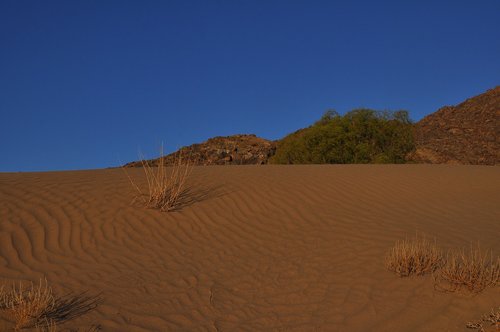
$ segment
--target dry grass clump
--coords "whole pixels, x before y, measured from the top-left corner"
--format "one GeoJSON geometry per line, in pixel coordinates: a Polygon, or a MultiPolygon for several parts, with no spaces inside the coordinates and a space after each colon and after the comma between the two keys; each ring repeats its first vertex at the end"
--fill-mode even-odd
{"type": "Polygon", "coordinates": [[[422,275],[433,272],[443,264],[443,256],[441,250],[436,246],[435,242],[430,242],[424,237],[418,237],[417,234],[414,238],[396,242],[395,246],[391,249],[386,257],[386,267],[397,274],[401,277],[405,277],[413,275],[422,275]]]}
{"type": "Polygon", "coordinates": [[[436,288],[446,291],[457,291],[461,289],[466,289],[473,293],[478,293],[489,287],[493,287],[500,284],[500,257],[494,259],[492,253],[482,252],[479,246],[471,246],[470,250],[467,254],[464,250],[458,253],[455,252],[449,253],[445,264],[435,277],[435,282],[436,288]]]}
{"type": "Polygon", "coordinates": [[[52,320],[44,319],[44,321],[35,325],[35,330],[38,332],[55,332],[57,331],[57,327],[56,323],[52,320]]]}
{"type": "Polygon", "coordinates": [[[40,281],[37,287],[32,282],[31,287],[25,289],[21,282],[18,287],[14,284],[10,292],[3,292],[1,298],[2,302],[0,308],[8,310],[15,323],[15,329],[18,330],[22,328],[35,327],[47,323],[44,313],[55,305],[55,300],[51,289],[46,282],[40,281]]]}
{"type": "Polygon", "coordinates": [[[15,283],[9,291],[4,291],[4,287],[0,288],[0,310],[5,310],[14,322],[14,330],[18,330],[26,328],[34,328],[38,331],[55,331],[57,324],[67,321],[82,315],[94,309],[101,301],[100,296],[85,296],[85,293],[74,295],[70,294],[65,296],[59,297],[54,295],[52,289],[48,284],[46,280],[40,280],[37,286],[31,283],[30,287],[24,287],[22,283],[17,286],[15,283]]]}
{"type": "Polygon", "coordinates": [[[7,309],[8,293],[4,291],[4,287],[3,284],[0,288],[0,310],[2,310],[7,309]]]}
{"type": "Polygon", "coordinates": [[[401,277],[413,275],[422,275],[433,271],[434,285],[437,290],[452,292],[465,289],[473,293],[478,293],[489,287],[500,286],[500,257],[494,259],[492,253],[483,253],[478,245],[474,247],[472,244],[468,253],[462,250],[461,252],[449,252],[445,259],[443,258],[442,251],[433,243],[424,238],[416,237],[410,240],[398,241],[390,251],[386,258],[386,267],[390,270],[396,273],[401,277]]]}
{"type": "Polygon", "coordinates": [[[475,329],[480,332],[484,332],[486,331],[484,325],[484,324],[488,324],[490,328],[491,327],[495,327],[495,330],[498,331],[500,330],[500,307],[496,308],[496,312],[493,308],[490,313],[482,316],[481,320],[466,323],[466,327],[471,329],[475,329]]]}
{"type": "Polygon", "coordinates": [[[146,160],[142,160],[142,167],[146,176],[148,187],[148,193],[144,194],[137,184],[127,174],[132,185],[139,193],[134,200],[140,200],[144,203],[146,207],[151,208],[158,209],[166,212],[176,210],[182,205],[184,197],[187,193],[185,186],[187,178],[188,178],[192,169],[192,165],[188,161],[184,159],[180,153],[175,157],[171,166],[167,168],[166,159],[163,154],[163,147],[161,151],[158,165],[154,166],[146,160]]]}

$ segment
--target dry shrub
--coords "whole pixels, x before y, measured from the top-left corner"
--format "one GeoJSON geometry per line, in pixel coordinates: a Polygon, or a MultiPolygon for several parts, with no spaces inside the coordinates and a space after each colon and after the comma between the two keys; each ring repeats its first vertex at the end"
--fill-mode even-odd
{"type": "Polygon", "coordinates": [[[435,241],[433,242],[428,241],[425,237],[420,237],[416,234],[415,238],[410,239],[406,239],[402,241],[397,241],[394,247],[389,252],[386,257],[386,267],[397,274],[401,277],[405,277],[413,275],[422,275],[433,272],[443,264],[443,256],[441,250],[436,246],[435,241]]]}
{"type": "Polygon", "coordinates": [[[137,190],[138,194],[133,201],[138,200],[143,202],[146,207],[151,208],[158,209],[166,212],[176,210],[182,205],[184,197],[187,193],[185,186],[187,178],[189,177],[192,167],[187,158],[183,158],[180,151],[169,168],[166,164],[166,159],[163,153],[163,148],[161,148],[159,161],[157,166],[154,166],[149,162],[143,159],[141,162],[146,178],[148,186],[148,193],[144,194],[137,184],[131,178],[127,173],[127,175],[133,187],[137,190]]]}
{"type": "Polygon", "coordinates": [[[500,307],[496,308],[496,312],[493,308],[490,313],[482,316],[481,320],[476,321],[472,322],[467,322],[466,327],[471,329],[475,329],[480,332],[484,332],[486,331],[484,325],[484,324],[488,324],[490,328],[491,327],[495,327],[496,331],[500,331],[500,307]]]}
{"type": "Polygon", "coordinates": [[[48,284],[46,280],[40,280],[37,286],[32,283],[30,287],[25,288],[21,282],[18,287],[15,283],[9,291],[4,291],[3,286],[0,290],[0,309],[6,310],[14,322],[14,329],[18,330],[26,328],[34,328],[40,331],[55,331],[57,324],[70,320],[82,315],[95,308],[101,301],[100,296],[85,296],[85,293],[74,295],[71,294],[59,297],[54,295],[52,289],[48,284]]]}
{"type": "Polygon", "coordinates": [[[8,297],[8,293],[4,291],[4,287],[3,284],[0,288],[0,310],[2,310],[7,309],[8,297]]]}
{"type": "Polygon", "coordinates": [[[1,308],[8,310],[15,322],[15,329],[17,330],[28,327],[34,327],[39,325],[45,323],[45,319],[44,314],[47,309],[52,307],[55,303],[52,291],[45,280],[45,282],[40,281],[37,287],[32,282],[30,287],[25,289],[21,282],[18,287],[14,284],[10,292],[4,292],[2,299],[2,303],[1,308]]]}
{"type": "Polygon", "coordinates": [[[38,322],[35,326],[35,330],[38,332],[56,332],[57,330],[57,326],[55,321],[54,321],[46,318],[41,321],[43,322],[38,322]]]}
{"type": "Polygon", "coordinates": [[[489,287],[493,287],[500,284],[500,256],[495,261],[492,253],[482,252],[479,246],[472,246],[467,254],[463,249],[460,253],[453,252],[449,253],[445,264],[435,276],[435,287],[440,290],[449,291],[457,291],[462,289],[466,289],[473,293],[478,293],[489,287]]]}

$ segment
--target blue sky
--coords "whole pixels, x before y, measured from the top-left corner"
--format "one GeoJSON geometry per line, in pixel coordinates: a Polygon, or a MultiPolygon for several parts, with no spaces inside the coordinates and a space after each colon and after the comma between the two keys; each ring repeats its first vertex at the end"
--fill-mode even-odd
{"type": "Polygon", "coordinates": [[[154,158],[162,141],[167,152],[214,136],[241,133],[254,133],[267,139],[277,139],[317,120],[325,110],[333,108],[342,113],[357,107],[380,109],[407,109],[415,121],[443,106],[455,104],[500,84],[500,0],[464,1],[278,1],[268,0],[188,1],[40,1],[2,0],[0,6],[0,171],[36,171],[98,168],[114,166],[137,159],[138,151],[154,158]]]}

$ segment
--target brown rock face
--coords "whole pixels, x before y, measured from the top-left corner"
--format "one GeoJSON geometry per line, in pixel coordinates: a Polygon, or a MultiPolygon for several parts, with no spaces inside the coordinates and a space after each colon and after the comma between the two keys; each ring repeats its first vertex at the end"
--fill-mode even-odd
{"type": "Polygon", "coordinates": [[[436,112],[425,117],[415,125],[416,152],[410,157],[411,161],[426,163],[466,164],[487,165],[500,165],[500,85],[482,94],[469,99],[456,106],[445,106],[436,112]]]}
{"type": "MultiPolygon", "coordinates": [[[[266,164],[268,160],[274,153],[276,148],[274,142],[251,135],[234,135],[223,137],[221,136],[208,139],[207,141],[199,144],[195,144],[182,148],[178,151],[166,156],[166,164],[172,164],[178,154],[187,159],[194,165],[237,165],[266,164]]],[[[125,165],[127,167],[135,167],[143,165],[139,160],[125,165]]],[[[154,159],[149,161],[152,165],[156,165],[160,159],[154,159]]]]}

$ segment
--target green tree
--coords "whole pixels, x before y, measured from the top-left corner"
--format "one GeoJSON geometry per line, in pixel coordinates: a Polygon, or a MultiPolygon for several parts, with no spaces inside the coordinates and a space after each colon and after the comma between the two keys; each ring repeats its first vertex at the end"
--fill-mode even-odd
{"type": "Polygon", "coordinates": [[[341,116],[334,111],[328,111],[315,123],[309,127],[298,131],[287,136],[278,142],[276,153],[270,162],[280,164],[339,163],[404,163],[406,155],[414,149],[412,124],[407,111],[388,111],[380,112],[369,109],[355,109],[341,116]]]}

